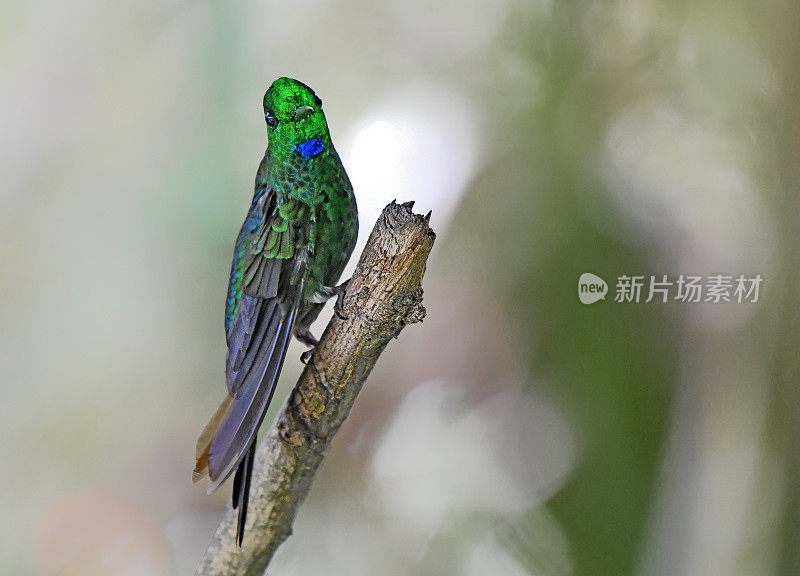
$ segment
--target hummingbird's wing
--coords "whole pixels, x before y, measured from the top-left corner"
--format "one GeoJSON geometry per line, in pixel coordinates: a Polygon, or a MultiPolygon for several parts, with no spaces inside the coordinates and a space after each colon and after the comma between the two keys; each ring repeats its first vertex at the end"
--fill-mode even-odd
{"type": "MultiPolygon", "coordinates": [[[[226,372],[229,395],[198,441],[196,476],[201,477],[207,473],[211,480],[210,491],[221,484],[243,460],[251,446],[271,400],[285,356],[305,283],[303,276],[293,285],[288,279],[295,266],[294,257],[297,234],[290,224],[280,216],[274,194],[266,194],[253,206],[243,229],[245,252],[242,257],[241,295],[227,336],[228,346],[226,372]]],[[[245,481],[249,474],[244,470],[245,481]]],[[[247,464],[252,466],[252,457],[247,464]]]]}
{"type": "Polygon", "coordinates": [[[260,206],[264,213],[257,221],[258,225],[253,232],[243,263],[240,302],[231,326],[227,334],[228,352],[226,360],[226,380],[230,395],[237,399],[242,392],[243,385],[259,374],[270,354],[270,345],[274,340],[278,326],[277,317],[286,317],[291,307],[292,293],[297,290],[287,279],[292,270],[295,242],[300,240],[294,228],[279,213],[274,195],[270,194],[271,203],[267,204],[263,196],[256,208],[260,206]]]}
{"type": "MultiPolygon", "coordinates": [[[[213,490],[227,479],[245,455],[255,437],[266,412],[275,389],[291,336],[291,331],[296,315],[305,281],[301,280],[293,293],[291,302],[285,303],[272,300],[264,301],[259,311],[256,326],[257,337],[250,340],[253,359],[252,365],[247,361],[251,354],[249,349],[245,362],[249,366],[248,375],[243,381],[237,395],[231,401],[207,450],[208,475],[212,482],[209,488],[213,490]]],[[[252,297],[244,295],[243,300],[252,297]]]]}

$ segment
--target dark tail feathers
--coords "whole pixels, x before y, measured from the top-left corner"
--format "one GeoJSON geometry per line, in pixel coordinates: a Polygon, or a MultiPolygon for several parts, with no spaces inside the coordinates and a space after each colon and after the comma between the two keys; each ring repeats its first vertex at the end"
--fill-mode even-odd
{"type": "Polygon", "coordinates": [[[241,547],[244,535],[246,521],[250,487],[252,475],[256,444],[254,439],[245,457],[240,463],[234,476],[232,498],[232,505],[233,509],[238,509],[237,528],[236,537],[237,545],[241,547]]]}

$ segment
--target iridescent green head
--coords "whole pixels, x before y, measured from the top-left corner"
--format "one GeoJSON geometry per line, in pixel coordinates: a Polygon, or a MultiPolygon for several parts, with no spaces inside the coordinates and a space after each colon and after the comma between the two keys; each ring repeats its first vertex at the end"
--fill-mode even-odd
{"type": "Polygon", "coordinates": [[[330,149],[330,134],[322,107],[322,101],[310,87],[294,79],[283,77],[274,81],[265,94],[263,102],[268,131],[269,148],[273,155],[279,158],[285,158],[295,154],[308,158],[316,156],[330,149]]]}

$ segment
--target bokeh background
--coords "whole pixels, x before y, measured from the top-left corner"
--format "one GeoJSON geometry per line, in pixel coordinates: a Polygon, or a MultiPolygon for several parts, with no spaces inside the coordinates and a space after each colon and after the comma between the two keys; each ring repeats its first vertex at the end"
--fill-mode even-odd
{"type": "MultiPolygon", "coordinates": [[[[9,1],[0,6],[0,573],[12,575],[167,575],[192,573],[227,503],[229,487],[211,496],[191,482],[195,438],[224,393],[223,305],[232,244],[250,199],[255,171],[266,143],[261,98],[270,81],[283,74],[301,79],[322,95],[335,142],[355,186],[361,211],[362,243],[386,202],[415,200],[439,234],[424,283],[428,317],[389,345],[339,436],[269,573],[285,575],[792,575],[800,573],[800,315],[800,169],[800,5],[793,0],[428,0],[166,1],[9,1]],[[726,304],[578,302],[577,278],[589,270],[612,284],[619,275],[760,274],[764,279],[758,303],[726,304]]],[[[301,346],[291,348],[269,423],[299,373],[301,346]]]]}

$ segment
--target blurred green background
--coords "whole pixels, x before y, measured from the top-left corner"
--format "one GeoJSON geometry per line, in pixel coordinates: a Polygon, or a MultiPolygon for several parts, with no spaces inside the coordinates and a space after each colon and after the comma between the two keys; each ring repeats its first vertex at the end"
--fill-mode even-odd
{"type": "MultiPolygon", "coordinates": [[[[328,456],[291,536],[274,560],[271,575],[792,575],[800,573],[800,275],[800,5],[794,0],[464,0],[232,2],[202,0],[87,2],[11,1],[0,4],[0,368],[0,511],[0,573],[18,575],[167,575],[192,573],[230,496],[228,486],[212,496],[191,483],[195,438],[224,393],[223,308],[232,244],[250,199],[255,171],[266,144],[261,98],[272,79],[285,74],[306,82],[323,97],[333,138],[354,183],[361,213],[361,247],[381,208],[395,197],[432,214],[438,238],[424,283],[428,317],[389,345],[328,456]],[[764,277],[758,303],[617,303],[611,297],[619,275],[722,274],[764,277]],[[610,282],[607,300],[586,307],[577,299],[577,278],[588,270],[610,282]]],[[[268,423],[299,373],[301,346],[293,345],[268,423]]]]}

